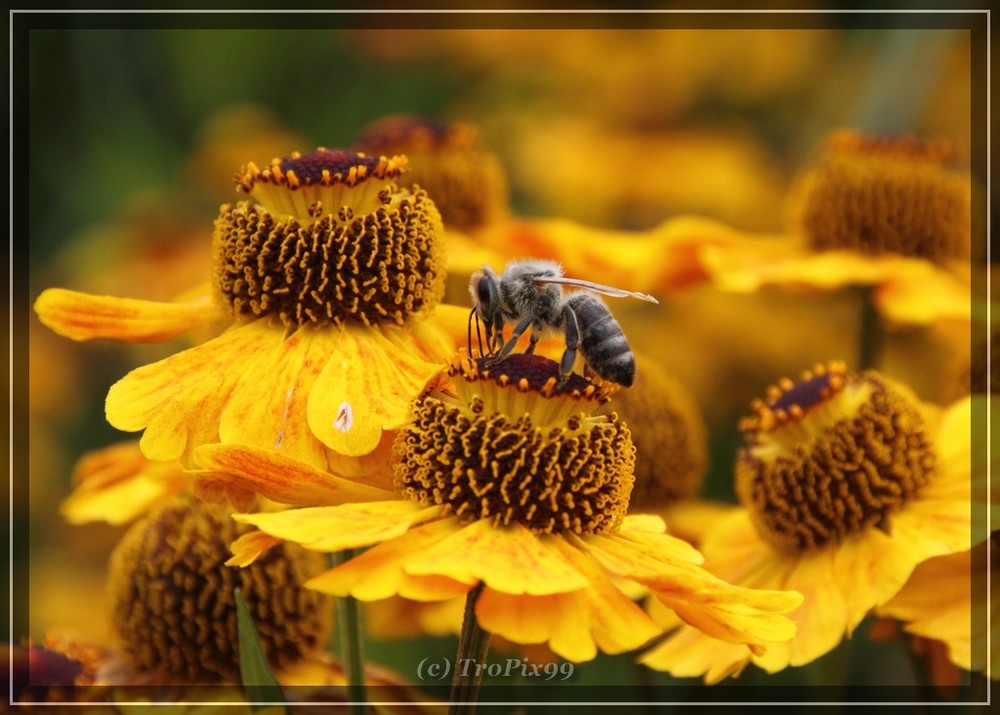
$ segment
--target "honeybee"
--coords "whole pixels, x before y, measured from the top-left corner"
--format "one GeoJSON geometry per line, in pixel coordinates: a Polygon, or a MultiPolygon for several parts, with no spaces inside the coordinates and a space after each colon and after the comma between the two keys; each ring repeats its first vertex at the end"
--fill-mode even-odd
{"type": "Polygon", "coordinates": [[[652,296],[564,276],[561,266],[557,262],[540,259],[521,259],[509,262],[500,276],[488,265],[471,275],[469,289],[474,305],[469,317],[468,338],[470,354],[472,350],[472,324],[474,320],[481,354],[484,348],[479,322],[485,327],[487,353],[501,359],[510,353],[524,332],[531,328],[530,340],[526,353],[532,353],[544,330],[548,328],[562,331],[567,345],[560,362],[560,378],[563,382],[569,377],[578,349],[590,370],[602,378],[629,387],[634,383],[636,368],[634,355],[620,326],[606,305],[595,293],[616,297],[632,297],[658,304],[652,296]],[[511,337],[503,343],[503,328],[508,323],[514,324],[511,337]],[[563,285],[580,289],[564,295],[563,285]]]}

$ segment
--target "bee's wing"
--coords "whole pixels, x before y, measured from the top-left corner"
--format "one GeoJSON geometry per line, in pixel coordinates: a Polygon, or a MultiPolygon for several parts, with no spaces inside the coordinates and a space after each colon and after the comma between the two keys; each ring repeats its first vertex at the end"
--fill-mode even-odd
{"type": "Polygon", "coordinates": [[[631,297],[658,304],[657,298],[644,293],[630,291],[585,280],[571,278],[563,276],[533,276],[532,281],[539,284],[560,284],[589,290],[613,297],[631,297]]]}

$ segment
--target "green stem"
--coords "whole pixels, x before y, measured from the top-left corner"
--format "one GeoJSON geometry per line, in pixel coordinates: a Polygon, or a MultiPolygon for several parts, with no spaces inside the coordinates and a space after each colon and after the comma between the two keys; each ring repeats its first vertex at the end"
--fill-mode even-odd
{"type": "Polygon", "coordinates": [[[863,370],[875,368],[880,364],[885,335],[881,318],[874,304],[874,287],[867,286],[861,289],[861,302],[862,300],[859,331],[859,342],[858,369],[863,370]]]}
{"type": "MultiPolygon", "coordinates": [[[[348,712],[352,715],[365,715],[367,711],[367,700],[365,682],[365,672],[362,645],[362,634],[360,610],[357,600],[350,596],[336,598],[337,621],[341,650],[341,657],[344,665],[347,688],[347,698],[350,703],[348,712]]],[[[331,555],[335,566],[345,563],[355,556],[354,549],[346,549],[331,555]]]]}
{"type": "Polygon", "coordinates": [[[467,596],[462,629],[455,662],[450,699],[449,715],[460,715],[471,714],[475,712],[483,672],[489,647],[490,633],[480,627],[475,616],[475,604],[483,588],[483,584],[479,583],[467,596]]]}

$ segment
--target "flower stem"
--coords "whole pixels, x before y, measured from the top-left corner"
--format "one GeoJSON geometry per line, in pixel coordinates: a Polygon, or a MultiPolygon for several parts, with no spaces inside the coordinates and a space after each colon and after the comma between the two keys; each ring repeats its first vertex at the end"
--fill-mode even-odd
{"type": "MultiPolygon", "coordinates": [[[[362,647],[362,633],[359,604],[354,597],[348,596],[336,598],[337,623],[341,649],[341,657],[344,665],[347,688],[347,698],[349,702],[349,714],[354,715],[363,715],[367,712],[364,663],[362,647]]],[[[354,549],[346,549],[331,555],[335,566],[345,563],[355,556],[354,549]]]]}
{"type": "Polygon", "coordinates": [[[861,289],[861,299],[862,303],[859,330],[859,342],[858,369],[863,370],[879,367],[885,335],[880,316],[874,304],[874,288],[869,285],[861,289]]]}
{"type": "Polygon", "coordinates": [[[449,715],[462,715],[474,713],[490,641],[490,633],[480,627],[475,616],[475,604],[484,587],[481,583],[468,593],[465,606],[463,625],[455,661],[450,698],[449,715]],[[473,668],[466,668],[464,664],[471,664],[473,668]]]}

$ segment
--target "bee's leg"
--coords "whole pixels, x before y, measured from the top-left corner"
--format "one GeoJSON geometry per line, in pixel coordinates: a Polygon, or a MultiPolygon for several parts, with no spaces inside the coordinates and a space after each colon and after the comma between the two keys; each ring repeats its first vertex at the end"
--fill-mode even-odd
{"type": "Polygon", "coordinates": [[[565,383],[572,371],[579,345],[579,329],[576,314],[570,306],[566,305],[563,310],[562,319],[564,328],[566,347],[560,362],[560,376],[559,385],[565,383]]]}
{"type": "Polygon", "coordinates": [[[533,322],[531,317],[526,317],[519,322],[513,329],[511,337],[501,350],[497,357],[498,360],[507,356],[513,349],[520,338],[523,334],[533,322]]]}
{"type": "Polygon", "coordinates": [[[542,325],[539,321],[535,321],[528,345],[525,351],[526,354],[533,354],[537,344],[541,336],[542,325]]]}
{"type": "Polygon", "coordinates": [[[494,318],[492,323],[486,323],[486,327],[487,339],[489,347],[489,351],[491,355],[495,354],[502,346],[503,326],[503,317],[497,314],[494,318]]]}

